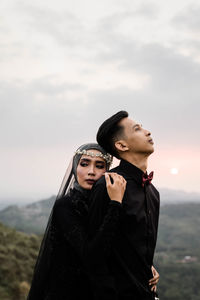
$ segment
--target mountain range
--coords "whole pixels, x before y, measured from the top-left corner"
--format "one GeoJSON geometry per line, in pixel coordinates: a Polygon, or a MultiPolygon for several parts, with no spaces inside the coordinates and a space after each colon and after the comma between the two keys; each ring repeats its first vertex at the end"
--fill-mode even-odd
{"type": "Polygon", "coordinates": [[[21,206],[15,205],[11,205],[7,207],[0,211],[0,222],[11,227],[24,232],[29,233],[42,234],[44,231],[50,212],[51,209],[55,200],[55,196],[51,196],[50,198],[38,201],[27,205],[21,206]]]}
{"type": "MultiPolygon", "coordinates": [[[[50,212],[54,202],[55,202],[56,196],[51,196],[49,198],[21,206],[22,205],[10,205],[0,210],[0,222],[21,231],[28,233],[42,234],[44,232],[50,212]]],[[[161,206],[172,204],[195,203],[200,203],[200,194],[196,193],[190,193],[182,191],[166,189],[160,189],[161,202],[161,206]]]]}

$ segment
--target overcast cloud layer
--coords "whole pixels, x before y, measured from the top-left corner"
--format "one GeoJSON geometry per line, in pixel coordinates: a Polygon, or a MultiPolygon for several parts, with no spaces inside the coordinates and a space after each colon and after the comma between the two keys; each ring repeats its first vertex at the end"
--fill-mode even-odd
{"type": "Polygon", "coordinates": [[[200,4],[191,0],[150,1],[116,0],[110,1],[82,0],[68,1],[29,1],[3,0],[0,5],[0,128],[2,156],[1,154],[1,197],[41,197],[56,193],[68,162],[76,147],[88,141],[94,141],[97,129],[103,120],[121,109],[128,110],[131,116],[142,123],[144,127],[150,129],[155,141],[156,150],[151,166],[157,169],[158,176],[154,179],[158,186],[189,190],[200,191],[199,179],[187,180],[200,166],[199,158],[200,142],[199,136],[200,126],[199,116],[200,72],[200,4]],[[169,170],[176,166],[181,173],[177,177],[169,175],[169,170]]]}

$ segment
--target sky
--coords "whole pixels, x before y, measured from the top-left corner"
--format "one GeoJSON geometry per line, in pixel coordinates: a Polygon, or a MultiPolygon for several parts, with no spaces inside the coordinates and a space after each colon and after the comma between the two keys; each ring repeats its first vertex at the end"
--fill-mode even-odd
{"type": "Polygon", "coordinates": [[[200,100],[200,5],[198,1],[182,0],[154,0],[150,1],[134,0],[59,0],[55,1],[49,0],[2,0],[0,4],[0,170],[0,198],[36,199],[47,197],[58,192],[63,177],[68,164],[76,148],[84,143],[94,141],[98,127],[108,117],[120,110],[127,110],[131,118],[143,124],[144,128],[149,129],[155,142],[155,151],[149,159],[148,171],[154,170],[154,185],[158,188],[167,188],[192,192],[200,192],[199,176],[200,162],[200,125],[199,116],[200,100]]]}

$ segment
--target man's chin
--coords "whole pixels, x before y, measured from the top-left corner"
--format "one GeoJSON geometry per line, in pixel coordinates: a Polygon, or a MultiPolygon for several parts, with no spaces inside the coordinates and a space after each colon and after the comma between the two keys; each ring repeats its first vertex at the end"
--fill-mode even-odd
{"type": "Polygon", "coordinates": [[[152,147],[151,152],[152,154],[154,151],[154,147],[152,147]]]}
{"type": "Polygon", "coordinates": [[[150,155],[154,152],[154,147],[152,147],[152,148],[147,150],[147,154],[150,155]]]}

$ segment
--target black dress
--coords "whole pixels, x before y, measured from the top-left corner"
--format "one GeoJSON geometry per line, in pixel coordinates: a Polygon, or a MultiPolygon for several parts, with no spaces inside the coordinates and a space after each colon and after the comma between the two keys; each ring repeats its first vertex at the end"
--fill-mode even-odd
{"type": "MultiPolygon", "coordinates": [[[[91,289],[86,261],[87,253],[94,252],[96,248],[101,247],[102,251],[109,251],[110,242],[115,235],[121,210],[121,204],[115,201],[110,201],[108,207],[107,213],[101,226],[93,239],[89,243],[87,235],[88,199],[80,191],[73,189],[70,194],[59,199],[55,203],[53,210],[49,232],[48,243],[50,248],[50,265],[46,271],[44,262],[41,272],[46,275],[41,277],[41,283],[35,285],[33,276],[33,282],[29,293],[28,300],[68,300],[93,299],[93,293],[91,289]]],[[[34,276],[37,277],[36,282],[39,281],[40,275],[38,271],[34,276]]]]}

